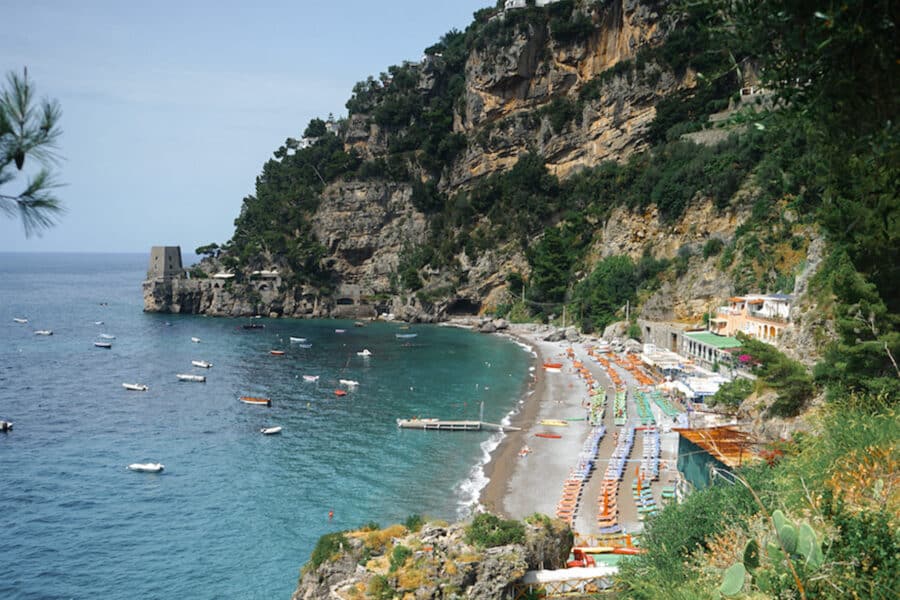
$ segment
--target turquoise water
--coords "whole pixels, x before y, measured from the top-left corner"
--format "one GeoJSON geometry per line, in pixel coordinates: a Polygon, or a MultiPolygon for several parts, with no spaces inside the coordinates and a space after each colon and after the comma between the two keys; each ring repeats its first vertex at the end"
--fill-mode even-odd
{"type": "Polygon", "coordinates": [[[0,419],[16,422],[13,432],[0,435],[0,598],[288,598],[319,535],[373,521],[386,525],[414,513],[456,519],[472,501],[486,449],[497,440],[482,432],[436,433],[398,430],[394,419],[413,415],[476,419],[483,400],[486,420],[498,422],[515,406],[527,375],[528,354],[505,339],[444,327],[413,325],[413,340],[398,340],[399,324],[378,323],[356,329],[350,322],[258,319],[266,329],[242,330],[243,320],[143,314],[140,284],[146,270],[146,255],[0,254],[0,419]],[[131,462],[164,462],[164,474],[136,474],[124,468],[131,462]],[[271,397],[272,408],[243,405],[236,399],[243,394],[271,397]],[[359,380],[359,387],[342,399],[334,395],[339,379],[359,380]],[[92,346],[101,332],[116,336],[111,351],[92,346]],[[206,374],[207,383],[178,382],[176,373],[206,374]],[[148,383],[148,392],[126,392],[122,382],[148,383]],[[261,436],[261,426],[283,426],[281,436],[261,436]],[[311,349],[289,343],[289,336],[308,337],[311,349]],[[213,362],[210,370],[192,368],[191,359],[213,362]],[[53,336],[34,336],[34,329],[53,329],[53,336]],[[320,375],[317,383],[303,382],[303,374],[320,375]],[[374,354],[367,359],[355,354],[366,347],[374,354]],[[285,356],[271,356],[270,349],[285,350],[285,356]]]}

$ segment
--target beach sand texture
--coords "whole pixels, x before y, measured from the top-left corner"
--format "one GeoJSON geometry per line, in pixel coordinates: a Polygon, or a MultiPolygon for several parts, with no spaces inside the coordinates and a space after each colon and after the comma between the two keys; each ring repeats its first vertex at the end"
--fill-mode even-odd
{"type": "MultiPolygon", "coordinates": [[[[573,359],[566,356],[566,348],[573,348],[575,360],[580,361],[611,399],[615,389],[602,367],[586,353],[590,343],[548,342],[542,340],[543,334],[528,327],[514,327],[511,332],[514,337],[531,346],[535,353],[535,368],[520,410],[512,417],[512,424],[523,431],[509,433],[495,451],[485,471],[489,481],[482,493],[481,502],[487,510],[520,519],[536,512],[555,517],[564,482],[575,467],[578,455],[591,430],[585,407],[589,399],[589,391],[584,381],[572,366],[573,359]],[[545,362],[561,362],[564,366],[560,373],[546,372],[541,365],[545,362]],[[569,421],[566,427],[542,425],[543,420],[562,420],[582,417],[581,421],[569,421]],[[534,435],[542,432],[558,434],[560,439],[546,439],[534,435]],[[518,452],[527,446],[532,451],[521,458],[518,452]]],[[[629,422],[625,427],[615,427],[610,402],[604,416],[606,434],[601,441],[593,473],[584,485],[573,528],[577,533],[586,536],[598,533],[597,517],[600,510],[601,486],[606,466],[616,444],[616,433],[638,423],[633,391],[638,384],[627,370],[615,367],[621,379],[629,388],[627,407],[629,422]]],[[[631,488],[643,449],[643,436],[638,431],[619,488],[618,501],[619,523],[629,533],[639,533],[642,529],[631,488]]],[[[677,474],[674,467],[677,449],[677,433],[664,433],[660,435],[661,457],[659,480],[652,483],[651,488],[658,505],[661,498],[661,487],[674,484],[677,474]]],[[[652,405],[657,424],[668,424],[659,408],[652,405]]]]}

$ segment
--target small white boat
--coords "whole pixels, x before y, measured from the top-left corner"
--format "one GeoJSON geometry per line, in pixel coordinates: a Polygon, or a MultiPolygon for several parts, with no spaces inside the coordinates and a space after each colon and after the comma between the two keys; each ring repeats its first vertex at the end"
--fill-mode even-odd
{"type": "Polygon", "coordinates": [[[192,360],[191,363],[194,366],[202,368],[210,368],[214,365],[213,364],[209,362],[201,360],[192,360]]]}
{"type": "Polygon", "coordinates": [[[99,335],[99,337],[103,339],[111,340],[116,338],[116,336],[114,335],[104,333],[99,335]]]}
{"type": "Polygon", "coordinates": [[[96,341],[95,343],[94,341],[94,346],[99,348],[110,349],[112,348],[112,343],[110,342],[106,342],[96,341]]]}
{"type": "Polygon", "coordinates": [[[157,473],[163,471],[165,467],[162,463],[132,463],[127,466],[128,469],[133,471],[140,472],[144,472],[157,473]]]}
{"type": "Polygon", "coordinates": [[[99,326],[104,324],[104,321],[100,320],[101,321],[95,321],[94,324],[99,326]]]}
{"type": "Polygon", "coordinates": [[[47,336],[53,335],[53,334],[52,330],[38,330],[34,331],[35,336],[36,335],[47,336]]]}
{"type": "Polygon", "coordinates": [[[28,322],[28,319],[24,318],[13,318],[13,321],[17,323],[24,324],[28,322]]]}
{"type": "Polygon", "coordinates": [[[303,380],[309,382],[314,382],[318,381],[319,377],[318,375],[303,375],[303,380]]]}
{"type": "Polygon", "coordinates": [[[354,380],[343,379],[339,379],[339,383],[342,385],[349,387],[354,387],[359,385],[359,382],[354,380]]]}
{"type": "Polygon", "coordinates": [[[335,333],[340,334],[344,333],[347,331],[344,329],[335,329],[335,333]]]}
{"type": "Polygon", "coordinates": [[[307,338],[290,336],[289,339],[291,343],[303,343],[307,341],[307,338]]]}
{"type": "Polygon", "coordinates": [[[201,341],[202,340],[198,337],[191,337],[191,342],[194,343],[200,343],[201,341]]]}
{"type": "Polygon", "coordinates": [[[302,343],[298,344],[299,349],[300,348],[307,349],[312,348],[312,344],[310,343],[302,343]]]}
{"type": "Polygon", "coordinates": [[[176,376],[180,381],[197,382],[206,382],[206,377],[201,375],[187,374],[176,374],[176,376]]]}
{"type": "Polygon", "coordinates": [[[127,390],[134,391],[148,391],[150,387],[145,384],[133,383],[122,383],[123,387],[127,390]]]}
{"type": "Polygon", "coordinates": [[[275,426],[273,427],[263,428],[259,431],[264,435],[270,435],[279,434],[283,431],[281,426],[275,426]]]}
{"type": "Polygon", "coordinates": [[[397,333],[396,332],[395,337],[399,339],[411,339],[417,337],[418,333],[408,333],[400,334],[402,333],[397,333]]]}
{"type": "Polygon", "coordinates": [[[373,353],[367,349],[363,349],[362,351],[357,352],[357,355],[360,356],[367,357],[372,355],[373,353]]]}

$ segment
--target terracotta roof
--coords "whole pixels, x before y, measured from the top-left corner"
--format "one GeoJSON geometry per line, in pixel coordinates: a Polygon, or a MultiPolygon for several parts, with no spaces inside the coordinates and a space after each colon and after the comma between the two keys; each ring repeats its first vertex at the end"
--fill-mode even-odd
{"type": "Polygon", "coordinates": [[[723,426],[707,428],[672,428],[679,434],[704,450],[729,467],[733,468],[761,459],[756,450],[756,441],[746,432],[742,431],[735,426],[723,426]]]}

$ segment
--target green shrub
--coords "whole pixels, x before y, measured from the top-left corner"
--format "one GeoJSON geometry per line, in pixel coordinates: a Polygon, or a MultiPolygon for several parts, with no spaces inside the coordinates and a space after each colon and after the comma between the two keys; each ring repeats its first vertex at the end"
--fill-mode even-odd
{"type": "Polygon", "coordinates": [[[796,416],[815,392],[812,377],[802,364],[789,358],[773,346],[738,333],[737,337],[741,340],[743,352],[750,356],[755,364],[753,370],[763,381],[778,393],[778,397],[769,410],[771,414],[781,417],[796,416]]]}
{"type": "Polygon", "coordinates": [[[389,572],[393,573],[404,565],[408,557],[412,556],[412,550],[404,545],[398,544],[393,549],[390,558],[390,563],[389,572]]]}
{"type": "Polygon", "coordinates": [[[482,513],[477,515],[466,529],[466,539],[467,543],[484,548],[489,548],[504,545],[525,543],[525,529],[523,524],[514,520],[504,520],[490,513],[482,513]]]}
{"type": "Polygon", "coordinates": [[[417,514],[412,514],[405,519],[404,526],[411,532],[417,532],[421,529],[425,522],[421,515],[417,514]]]}
{"type": "Polygon", "coordinates": [[[320,565],[332,558],[348,546],[348,541],[343,532],[336,532],[322,535],[318,541],[311,555],[310,560],[303,569],[309,571],[317,569],[320,565]]]}
{"type": "Polygon", "coordinates": [[[753,391],[753,382],[744,378],[736,378],[735,380],[723,384],[719,389],[709,400],[710,407],[720,405],[729,408],[737,408],[753,391]]]}
{"type": "Polygon", "coordinates": [[[702,253],[704,259],[708,259],[709,257],[718,255],[722,251],[726,244],[720,238],[712,237],[704,244],[702,253]]]}

